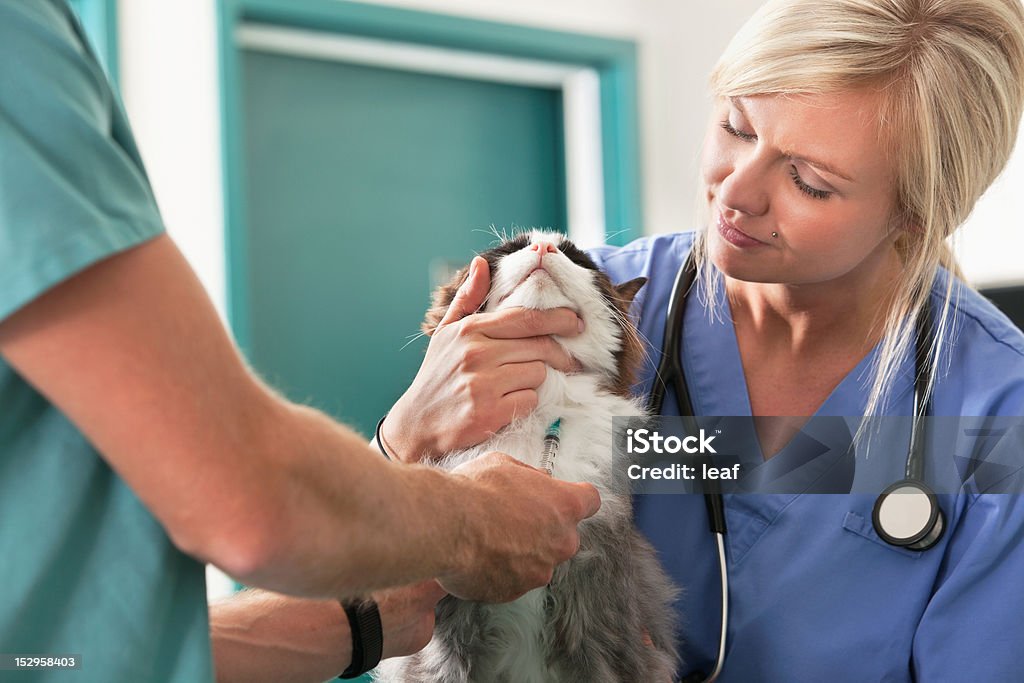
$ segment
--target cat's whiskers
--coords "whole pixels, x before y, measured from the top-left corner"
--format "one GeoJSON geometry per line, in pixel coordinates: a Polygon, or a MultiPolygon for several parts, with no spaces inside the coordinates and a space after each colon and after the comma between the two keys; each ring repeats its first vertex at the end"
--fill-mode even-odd
{"type": "MultiPolygon", "coordinates": [[[[628,334],[634,337],[645,348],[655,348],[651,342],[642,331],[629,320],[627,315],[623,313],[615,307],[609,307],[613,315],[620,324],[620,327],[628,334]]],[[[658,364],[651,355],[644,353],[642,356],[642,364],[656,373],[658,364]]]]}
{"type": "MultiPolygon", "coordinates": [[[[493,235],[496,241],[499,242],[505,241],[503,237],[503,233],[499,233],[496,226],[492,224],[486,229],[482,229],[478,228],[471,231],[476,232],[493,235]]],[[[474,252],[476,255],[480,255],[479,252],[474,252]]],[[[491,243],[493,246],[494,242],[491,243]]]]}
{"type": "Polygon", "coordinates": [[[604,238],[606,245],[608,241],[624,233],[629,232],[630,228],[624,228],[605,235],[604,238]]]}
{"type": "Polygon", "coordinates": [[[422,337],[427,336],[425,332],[421,331],[420,332],[407,336],[408,341],[400,347],[399,351],[403,350],[416,341],[422,337]]]}

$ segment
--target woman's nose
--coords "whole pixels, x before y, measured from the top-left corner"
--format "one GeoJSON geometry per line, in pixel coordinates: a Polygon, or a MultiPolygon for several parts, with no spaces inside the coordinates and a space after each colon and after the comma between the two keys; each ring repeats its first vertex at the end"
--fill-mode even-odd
{"type": "Polygon", "coordinates": [[[746,159],[736,159],[731,171],[722,179],[719,189],[719,199],[723,208],[731,209],[743,214],[754,216],[761,216],[767,212],[769,204],[769,198],[767,190],[768,180],[766,170],[755,157],[746,159]]]}
{"type": "Polygon", "coordinates": [[[536,252],[542,256],[548,253],[558,253],[558,249],[554,242],[542,240],[534,242],[530,245],[529,249],[536,252]]]}

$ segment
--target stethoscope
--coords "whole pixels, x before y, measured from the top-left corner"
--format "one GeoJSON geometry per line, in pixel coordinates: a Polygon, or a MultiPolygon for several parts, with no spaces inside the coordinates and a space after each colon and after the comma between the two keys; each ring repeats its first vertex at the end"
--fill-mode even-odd
{"type": "MultiPolygon", "coordinates": [[[[873,526],[879,537],[891,545],[915,551],[923,551],[935,546],[944,532],[944,519],[935,494],[923,481],[925,443],[924,418],[932,412],[931,400],[924,401],[927,390],[930,350],[932,335],[930,311],[927,305],[917,319],[915,350],[915,379],[913,401],[913,417],[904,479],[892,484],[882,491],[874,505],[872,516],[873,526]]],[[[691,253],[677,274],[670,299],[660,359],[651,392],[648,406],[652,414],[661,414],[665,395],[670,383],[675,393],[686,432],[696,434],[698,429],[681,362],[684,311],[686,297],[695,280],[696,266],[691,253]]],[[[715,666],[710,676],[697,671],[682,679],[681,683],[712,683],[720,675],[725,657],[729,609],[728,575],[724,539],[726,524],[723,498],[716,481],[704,481],[704,494],[709,523],[717,542],[721,582],[721,628],[715,666]]]]}

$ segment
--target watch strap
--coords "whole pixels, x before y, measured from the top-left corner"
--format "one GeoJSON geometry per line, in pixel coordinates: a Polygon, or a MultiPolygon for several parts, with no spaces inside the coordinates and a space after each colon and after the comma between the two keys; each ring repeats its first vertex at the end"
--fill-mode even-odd
{"type": "Polygon", "coordinates": [[[354,601],[340,601],[348,619],[352,638],[352,652],[351,665],[338,677],[342,679],[351,679],[360,676],[376,667],[381,660],[383,643],[382,625],[378,607],[375,601],[371,599],[354,601]]]}

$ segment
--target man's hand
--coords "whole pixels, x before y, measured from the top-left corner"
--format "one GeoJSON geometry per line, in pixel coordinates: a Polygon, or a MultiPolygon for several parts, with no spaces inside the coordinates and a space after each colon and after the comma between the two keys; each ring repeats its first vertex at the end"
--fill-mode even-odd
{"type": "Polygon", "coordinates": [[[410,655],[424,648],[432,637],[435,623],[435,606],[447,593],[436,580],[429,580],[414,585],[382,591],[374,594],[380,613],[384,635],[382,659],[410,655]]]}
{"type": "Polygon", "coordinates": [[[596,488],[589,484],[562,482],[505,454],[491,453],[464,464],[453,471],[469,479],[472,496],[459,501],[471,516],[466,525],[469,543],[459,557],[458,570],[438,580],[445,589],[460,598],[492,602],[509,602],[530,590],[548,584],[557,565],[575,555],[579,547],[578,523],[599,511],[601,500],[596,488]]]}
{"type": "Polygon", "coordinates": [[[382,428],[382,439],[388,451],[404,461],[415,461],[477,444],[512,421],[515,416],[529,413],[537,404],[537,389],[545,379],[548,366],[564,372],[578,371],[579,365],[550,335],[572,337],[582,332],[582,321],[570,309],[533,310],[519,308],[473,315],[482,304],[489,290],[490,278],[487,261],[477,256],[471,264],[470,273],[432,336],[423,362],[412,384],[391,410],[382,428]]]}

